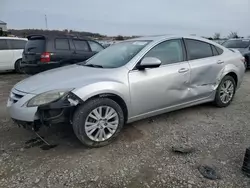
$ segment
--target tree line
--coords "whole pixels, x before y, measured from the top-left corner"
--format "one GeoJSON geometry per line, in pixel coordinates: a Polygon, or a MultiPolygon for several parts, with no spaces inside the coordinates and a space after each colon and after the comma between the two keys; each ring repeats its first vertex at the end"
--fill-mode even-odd
{"type": "MultiPolygon", "coordinates": [[[[239,35],[237,32],[232,32],[234,31],[230,32],[228,36],[226,38],[222,38],[220,33],[216,32],[216,34],[215,32],[212,38],[208,38],[213,40],[228,39],[232,39],[245,38],[240,36],[239,35]]],[[[250,38],[250,35],[247,37],[250,38]]]]}
{"type": "MultiPolygon", "coordinates": [[[[115,40],[126,40],[126,39],[138,37],[139,36],[124,36],[120,35],[113,37],[108,37],[105,35],[103,35],[98,33],[86,32],[82,31],[66,30],[68,29],[62,30],[52,30],[32,29],[23,29],[19,30],[15,29],[9,29],[8,32],[2,32],[4,31],[0,30],[0,36],[15,35],[13,36],[23,37],[25,38],[30,35],[44,35],[53,36],[70,35],[78,37],[90,37],[99,39],[108,38],[112,38],[115,40]]],[[[212,40],[224,40],[234,38],[241,38],[237,32],[230,32],[228,36],[223,38],[222,38],[220,33],[216,32],[212,37],[203,37],[212,40]]]]}
{"type": "Polygon", "coordinates": [[[51,30],[33,29],[23,29],[19,30],[15,29],[9,29],[8,32],[9,34],[20,37],[24,37],[24,38],[30,35],[39,35],[37,34],[41,35],[54,36],[71,35],[79,37],[84,37],[88,36],[91,37],[95,37],[100,38],[105,36],[98,33],[94,33],[81,31],[67,30],[67,29],[60,31],[62,30],[51,30]]]}

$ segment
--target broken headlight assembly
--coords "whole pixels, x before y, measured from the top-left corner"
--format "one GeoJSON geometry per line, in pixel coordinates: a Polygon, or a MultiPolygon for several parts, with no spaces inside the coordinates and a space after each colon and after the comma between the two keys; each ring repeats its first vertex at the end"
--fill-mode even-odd
{"type": "Polygon", "coordinates": [[[28,107],[34,107],[47,104],[58,100],[59,99],[63,98],[63,97],[67,96],[68,93],[74,89],[60,89],[58,90],[54,90],[43,93],[40,94],[34,97],[28,101],[27,106],[28,107]]]}

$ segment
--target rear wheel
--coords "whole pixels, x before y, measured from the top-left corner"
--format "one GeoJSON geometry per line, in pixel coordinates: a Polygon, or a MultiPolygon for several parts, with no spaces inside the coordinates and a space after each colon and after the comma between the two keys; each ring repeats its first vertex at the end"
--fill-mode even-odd
{"type": "Polygon", "coordinates": [[[15,62],[15,66],[14,69],[15,67],[15,72],[18,73],[22,73],[21,66],[22,60],[20,59],[15,62]]]}
{"type": "Polygon", "coordinates": [[[214,102],[216,106],[221,107],[225,107],[229,105],[233,99],[235,93],[236,87],[236,83],[233,77],[229,75],[226,75],[222,80],[217,89],[215,98],[214,102]]]}
{"type": "Polygon", "coordinates": [[[85,146],[92,147],[100,147],[106,145],[110,143],[117,137],[121,130],[124,124],[124,114],[120,106],[114,101],[110,99],[106,98],[95,98],[97,99],[92,99],[88,101],[77,109],[74,115],[73,120],[73,128],[75,133],[77,137],[85,146]]]}

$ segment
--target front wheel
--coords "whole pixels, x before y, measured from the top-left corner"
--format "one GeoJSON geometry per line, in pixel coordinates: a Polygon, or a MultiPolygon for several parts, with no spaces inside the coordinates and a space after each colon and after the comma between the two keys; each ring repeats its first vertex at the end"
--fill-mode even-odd
{"type": "Polygon", "coordinates": [[[92,99],[88,101],[77,109],[74,115],[73,120],[73,128],[75,133],[77,137],[85,146],[92,147],[100,147],[106,145],[110,143],[117,137],[121,130],[124,124],[124,114],[122,108],[114,101],[110,99],[106,98],[95,98],[97,99],[92,99]]]}
{"type": "Polygon", "coordinates": [[[222,79],[222,80],[217,89],[215,98],[214,102],[216,106],[221,107],[225,107],[229,105],[232,101],[235,93],[236,88],[236,84],[234,78],[228,75],[222,79]]]}

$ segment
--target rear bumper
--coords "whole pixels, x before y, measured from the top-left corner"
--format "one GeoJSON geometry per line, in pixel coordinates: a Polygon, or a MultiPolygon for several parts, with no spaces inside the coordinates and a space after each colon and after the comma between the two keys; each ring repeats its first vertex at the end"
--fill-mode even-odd
{"type": "Polygon", "coordinates": [[[31,75],[35,74],[48,70],[55,68],[57,68],[61,66],[62,65],[58,62],[48,62],[46,63],[42,62],[38,62],[30,63],[22,62],[21,69],[21,71],[27,74],[31,74],[31,75]]]}

